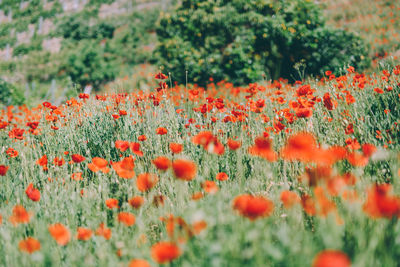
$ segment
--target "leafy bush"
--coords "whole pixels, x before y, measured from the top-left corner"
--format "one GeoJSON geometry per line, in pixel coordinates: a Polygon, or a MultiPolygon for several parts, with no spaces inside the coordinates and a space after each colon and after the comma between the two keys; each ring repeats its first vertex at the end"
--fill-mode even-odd
{"type": "Polygon", "coordinates": [[[78,13],[68,17],[65,17],[57,27],[57,33],[63,37],[67,39],[72,39],[77,41],[85,39],[95,39],[112,38],[115,27],[111,22],[104,21],[91,25],[85,14],[78,13]]]}
{"type": "Polygon", "coordinates": [[[67,63],[62,67],[71,78],[73,82],[78,84],[83,87],[90,84],[96,89],[105,82],[113,80],[116,76],[118,67],[111,53],[109,53],[109,49],[107,45],[103,46],[99,46],[96,41],[86,41],[81,43],[76,49],[71,51],[69,55],[67,55],[67,63]]]}
{"type": "Polygon", "coordinates": [[[0,78],[0,106],[3,105],[9,106],[10,105],[19,105],[23,104],[25,100],[24,98],[23,91],[19,89],[13,85],[7,82],[0,78]]]}
{"type": "Polygon", "coordinates": [[[341,30],[327,28],[319,6],[310,1],[304,0],[220,0],[216,1],[204,0],[183,0],[181,4],[176,7],[173,13],[162,15],[157,28],[157,34],[160,42],[154,54],[160,64],[165,66],[167,72],[172,72],[173,79],[183,82],[188,69],[190,79],[199,84],[204,84],[210,76],[217,80],[228,79],[237,84],[242,84],[255,81],[265,75],[275,79],[279,77],[298,79],[298,71],[296,67],[300,63],[304,65],[306,74],[313,74],[317,75],[328,69],[338,73],[345,65],[351,65],[359,69],[363,68],[369,65],[366,46],[359,37],[341,30]]]}

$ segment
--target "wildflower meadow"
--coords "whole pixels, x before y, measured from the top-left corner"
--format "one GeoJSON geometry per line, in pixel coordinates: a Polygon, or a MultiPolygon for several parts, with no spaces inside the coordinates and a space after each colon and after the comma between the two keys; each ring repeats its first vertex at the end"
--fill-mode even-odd
{"type": "Polygon", "coordinates": [[[122,1],[75,1],[71,9],[67,1],[24,2],[0,1],[0,41],[7,44],[8,52],[15,43],[14,56],[0,62],[0,266],[105,266],[138,267],[165,266],[206,267],[267,266],[356,267],[399,266],[400,251],[400,67],[396,55],[398,35],[394,35],[400,8],[387,1],[376,1],[377,10],[388,17],[371,15],[375,8],[364,8],[358,4],[342,13],[337,10],[348,2],[330,4],[324,11],[318,2],[304,0],[254,1],[222,1],[196,0],[126,3],[122,1]],[[46,20],[53,41],[60,42],[60,54],[50,54],[35,44],[46,37],[43,28],[32,36],[32,44],[20,43],[12,33],[46,20]],[[363,19],[357,21],[352,31],[347,29],[358,16],[363,19]],[[142,11],[149,5],[152,13],[142,11]],[[332,29],[332,20],[340,27],[332,29]],[[379,39],[376,32],[386,36],[379,39]],[[15,19],[19,28],[14,30],[15,19]]]}
{"type": "Polygon", "coordinates": [[[227,82],[210,83],[207,88],[168,85],[168,76],[160,73],[154,75],[161,86],[147,92],[94,95],[82,94],[57,107],[46,101],[34,108],[9,108],[3,112],[0,127],[2,144],[0,173],[1,219],[0,232],[1,264],[7,266],[155,266],[163,263],[178,266],[335,266],[396,266],[399,254],[400,176],[399,152],[400,84],[400,66],[370,76],[357,73],[350,67],[345,74],[336,77],[328,72],[319,80],[289,84],[283,79],[270,83],[236,87],[227,82]]]}

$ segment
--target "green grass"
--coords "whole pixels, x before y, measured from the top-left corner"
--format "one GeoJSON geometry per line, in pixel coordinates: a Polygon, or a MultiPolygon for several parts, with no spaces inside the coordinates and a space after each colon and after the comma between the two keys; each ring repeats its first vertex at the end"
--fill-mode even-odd
{"type": "MultiPolygon", "coordinates": [[[[253,91],[248,88],[234,88],[227,83],[211,86],[208,91],[197,88],[181,86],[168,89],[168,96],[159,94],[153,90],[128,94],[109,94],[104,102],[93,95],[87,100],[72,101],[60,106],[53,112],[48,108],[27,109],[23,108],[12,110],[13,117],[2,114],[2,120],[11,123],[0,132],[1,145],[0,164],[10,167],[6,175],[0,177],[0,213],[3,219],[0,229],[0,265],[9,266],[127,266],[133,258],[144,258],[153,266],[157,265],[151,255],[151,248],[155,243],[166,240],[174,242],[182,249],[182,255],[170,264],[174,266],[310,266],[316,255],[326,249],[340,250],[348,256],[354,266],[395,266],[400,255],[400,226],[398,219],[400,208],[397,197],[397,210],[392,218],[371,218],[363,209],[368,189],[376,183],[390,183],[393,188],[393,195],[400,196],[399,171],[400,78],[395,69],[389,69],[389,79],[380,72],[366,78],[365,88],[361,90],[355,81],[356,73],[340,77],[345,88],[338,89],[338,80],[306,81],[314,90],[315,102],[311,117],[297,119],[290,125],[283,115],[284,111],[294,113],[288,102],[297,101],[296,92],[300,85],[291,86],[283,82],[265,83],[253,91]],[[356,185],[347,185],[341,190],[357,192],[358,196],[353,203],[340,196],[331,196],[325,192],[326,197],[337,206],[324,217],[315,194],[315,187],[299,180],[306,172],[306,167],[313,168],[316,164],[285,160],[280,152],[289,136],[302,131],[312,133],[322,148],[335,145],[345,147],[347,138],[357,139],[360,144],[373,144],[378,148],[365,167],[354,167],[345,159],[332,165],[332,180],[336,181],[341,174],[352,173],[357,179],[356,185]],[[136,175],[147,172],[157,174],[160,182],[146,194],[136,188],[136,176],[132,179],[121,179],[112,167],[108,174],[91,172],[87,166],[93,157],[101,157],[114,163],[129,155],[136,157],[134,170],[136,175]],[[242,194],[262,195],[274,203],[273,214],[252,221],[240,215],[233,207],[234,198],[242,194]],[[198,173],[191,182],[176,179],[171,169],[165,172],[158,171],[151,161],[159,156],[165,156],[172,160],[183,158],[195,161],[198,173]],[[248,149],[280,116],[286,128],[279,132],[269,131],[274,149],[279,155],[278,161],[270,162],[249,153],[248,149]],[[186,240],[185,230],[176,226],[174,237],[168,235],[165,222],[159,219],[171,215],[182,217],[188,225],[204,220],[208,226],[199,234],[186,240]],[[299,203],[289,210],[283,207],[279,196],[286,189],[301,195],[308,194],[317,202],[317,215],[308,215],[299,203]],[[223,155],[216,155],[193,143],[192,137],[205,130],[211,131],[225,147],[223,155]],[[95,231],[101,222],[112,230],[111,240],[94,235],[87,241],[76,240],[77,227],[86,227],[95,231]],[[48,226],[58,222],[66,226],[71,231],[71,241],[65,246],[59,246],[49,233],[48,226]],[[144,157],[134,156],[130,150],[122,152],[115,148],[115,140],[138,142],[139,135],[146,135],[148,140],[140,142],[144,157]],[[19,203],[33,214],[29,223],[13,226],[9,220],[13,207],[19,203]],[[31,254],[19,250],[18,242],[30,236],[41,242],[41,249],[31,254]],[[197,201],[191,199],[194,193],[203,192],[202,183],[207,180],[215,181],[220,190],[214,194],[204,193],[205,197],[197,201]],[[117,221],[117,214],[123,211],[130,212],[136,216],[136,223],[130,228],[117,221]],[[40,202],[32,202],[24,191],[31,182],[41,193],[40,202]],[[327,91],[338,103],[337,108],[330,111],[319,101],[327,91]],[[9,132],[14,126],[26,129],[23,140],[10,139],[9,132]],[[132,196],[142,196],[146,201],[140,209],[135,210],[127,202],[132,196]],[[244,121],[222,122],[234,110],[245,114],[244,121]],[[240,149],[231,152],[226,144],[229,137],[243,142],[240,149]],[[168,148],[171,142],[184,144],[182,154],[173,155],[168,148]],[[111,197],[119,200],[120,209],[109,210],[104,202],[111,197]],[[38,135],[28,133],[27,121],[39,121],[38,135]],[[226,110],[218,110],[206,97],[223,99],[226,110]],[[336,94],[344,96],[346,91],[355,97],[355,102],[351,105],[337,98],[336,94]],[[78,164],[69,164],[72,154],[82,154],[87,160],[78,164]],[[45,154],[49,158],[47,172],[35,162],[45,154]],[[210,112],[203,114],[195,109],[208,103],[214,107],[210,112]],[[217,181],[215,177],[218,172],[226,172],[230,178],[226,181],[217,181]],[[264,98],[265,104],[260,113],[255,112],[254,104],[264,98]],[[160,194],[164,196],[164,204],[155,206],[152,199],[160,194]],[[5,152],[10,146],[20,153],[12,159],[5,152]],[[66,162],[63,166],[54,166],[54,157],[63,157],[66,162]],[[70,177],[75,172],[82,172],[83,181],[74,181],[70,177]],[[156,134],[157,127],[165,127],[169,133],[161,136],[156,134]],[[283,96],[287,102],[282,105],[270,99],[283,96]],[[45,118],[51,113],[59,118],[54,124],[45,118]],[[117,119],[112,118],[122,109],[128,114],[117,119]],[[346,134],[345,129],[352,122],[354,133],[346,134]],[[373,91],[378,87],[384,89],[383,95],[373,91]],[[154,97],[161,103],[154,106],[154,97]],[[56,131],[51,128],[53,124],[60,128],[56,131]],[[183,113],[177,114],[176,109],[183,109],[183,113]],[[377,138],[377,130],[383,135],[377,138]],[[245,98],[252,91],[252,97],[245,98]],[[391,85],[392,91],[385,90],[391,85]]],[[[322,177],[317,176],[318,185],[325,190],[328,186],[322,177]]],[[[312,162],[318,160],[317,155],[312,155],[312,162]]],[[[382,206],[388,205],[377,200],[382,206]]]]}

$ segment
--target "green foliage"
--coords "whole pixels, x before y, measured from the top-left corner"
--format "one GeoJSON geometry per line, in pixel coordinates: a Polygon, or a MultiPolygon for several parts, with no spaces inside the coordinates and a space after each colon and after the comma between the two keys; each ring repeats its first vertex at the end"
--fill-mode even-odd
{"type": "Polygon", "coordinates": [[[96,89],[102,84],[115,78],[118,71],[118,66],[116,66],[116,61],[112,54],[109,53],[109,47],[106,45],[100,46],[94,41],[81,42],[78,47],[67,55],[67,60],[64,66],[62,67],[71,78],[73,82],[78,84],[83,87],[90,84],[96,89]]]}
{"type": "Polygon", "coordinates": [[[21,105],[23,104],[25,100],[24,98],[23,91],[19,89],[13,85],[7,82],[0,78],[0,106],[3,105],[7,106],[12,105],[21,105]]]}
{"type": "Polygon", "coordinates": [[[95,24],[91,26],[89,21],[86,17],[81,14],[74,14],[63,19],[57,28],[57,33],[63,37],[63,38],[70,39],[77,41],[85,39],[95,39],[112,38],[115,27],[111,22],[107,22],[103,21],[95,24]]]}
{"type": "Polygon", "coordinates": [[[367,48],[358,36],[339,30],[328,28],[318,6],[311,1],[303,0],[288,1],[284,0],[274,1],[270,0],[258,1],[237,0],[233,1],[184,0],[171,14],[165,14],[159,21],[157,32],[160,43],[156,49],[155,56],[160,64],[165,66],[167,72],[171,72],[174,79],[180,82],[185,82],[186,69],[188,71],[190,80],[204,85],[210,76],[217,80],[227,79],[238,84],[242,84],[259,80],[265,75],[275,79],[279,77],[298,79],[296,65],[304,61],[306,74],[312,74],[317,75],[328,69],[337,73],[344,67],[348,65],[361,69],[369,65],[369,61],[363,56],[367,54],[367,48]]]}

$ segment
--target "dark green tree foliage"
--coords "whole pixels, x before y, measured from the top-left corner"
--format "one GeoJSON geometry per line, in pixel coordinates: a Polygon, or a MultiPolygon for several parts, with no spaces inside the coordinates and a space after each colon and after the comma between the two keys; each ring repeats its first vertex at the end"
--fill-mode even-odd
{"type": "Polygon", "coordinates": [[[85,39],[95,39],[112,38],[115,27],[112,22],[102,21],[102,22],[91,25],[90,21],[84,16],[81,14],[75,14],[64,18],[57,28],[57,33],[61,36],[66,39],[71,39],[77,41],[85,39]]]}
{"type": "Polygon", "coordinates": [[[97,90],[100,85],[112,80],[116,77],[118,68],[111,53],[109,53],[107,45],[100,46],[96,41],[86,41],[81,43],[76,49],[69,54],[64,70],[65,70],[71,78],[73,82],[78,84],[83,87],[90,84],[97,90]]]}
{"type": "Polygon", "coordinates": [[[328,69],[336,73],[348,65],[352,65],[358,70],[362,69],[370,64],[368,57],[368,49],[359,36],[340,30],[327,27],[319,6],[309,0],[183,0],[171,14],[165,14],[160,18],[157,29],[157,33],[159,41],[155,54],[159,64],[164,66],[167,72],[171,72],[173,79],[184,83],[187,69],[190,81],[203,85],[212,77],[216,80],[226,79],[237,84],[243,84],[260,80],[264,76],[275,79],[282,77],[292,79],[299,79],[299,65],[306,74],[317,75],[328,69]]]}
{"type": "Polygon", "coordinates": [[[3,104],[4,106],[15,105],[21,105],[25,102],[24,96],[22,90],[19,89],[12,84],[7,82],[0,78],[0,108],[3,104]]]}

